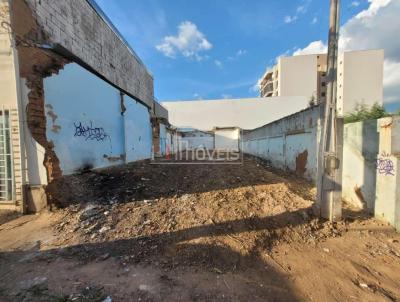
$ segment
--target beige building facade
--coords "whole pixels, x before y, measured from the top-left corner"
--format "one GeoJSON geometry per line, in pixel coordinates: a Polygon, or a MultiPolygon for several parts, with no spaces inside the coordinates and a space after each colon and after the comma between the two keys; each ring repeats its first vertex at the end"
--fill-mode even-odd
{"type": "MultiPolygon", "coordinates": [[[[316,54],[314,55],[304,55],[279,58],[278,63],[266,72],[263,76],[260,82],[260,97],[286,96],[306,96],[311,102],[318,103],[326,101],[326,94],[327,80],[326,76],[327,68],[327,54],[316,54]]],[[[338,60],[338,113],[343,115],[354,110],[356,104],[363,104],[370,106],[376,103],[383,104],[383,70],[384,50],[367,50],[365,51],[358,51],[346,52],[339,55],[338,60]]]]}

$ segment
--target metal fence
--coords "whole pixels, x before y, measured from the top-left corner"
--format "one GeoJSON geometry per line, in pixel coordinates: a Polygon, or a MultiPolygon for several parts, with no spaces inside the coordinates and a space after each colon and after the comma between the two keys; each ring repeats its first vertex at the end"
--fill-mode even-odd
{"type": "Polygon", "coordinates": [[[12,202],[14,199],[14,187],[13,162],[11,138],[11,122],[10,109],[5,109],[3,105],[0,109],[0,202],[12,202]]]}

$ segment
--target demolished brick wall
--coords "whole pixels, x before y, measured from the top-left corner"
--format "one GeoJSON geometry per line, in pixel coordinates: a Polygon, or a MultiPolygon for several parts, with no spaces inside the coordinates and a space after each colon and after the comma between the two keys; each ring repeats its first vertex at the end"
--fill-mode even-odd
{"type": "Polygon", "coordinates": [[[123,91],[127,94],[143,103],[150,108],[153,106],[154,97],[153,78],[144,65],[136,55],[127,45],[114,29],[101,17],[101,12],[90,1],[84,0],[23,0],[28,4],[35,15],[35,19],[48,36],[48,41],[61,46],[78,58],[96,72],[102,76],[113,85],[123,91]]]}
{"type": "MultiPolygon", "coordinates": [[[[129,48],[118,34],[104,19],[96,8],[86,0],[68,0],[64,1],[42,0],[12,0],[11,5],[11,27],[18,53],[19,71],[20,77],[25,80],[25,84],[29,90],[27,97],[28,101],[26,108],[22,108],[22,113],[25,117],[28,128],[34,140],[38,142],[45,150],[43,164],[46,170],[48,184],[46,188],[48,203],[59,203],[59,200],[68,200],[68,192],[63,187],[63,172],[60,166],[60,161],[55,152],[53,143],[48,138],[46,134],[46,119],[44,86],[43,82],[44,78],[57,74],[67,64],[73,61],[77,62],[124,93],[133,97],[150,108],[153,106],[153,80],[146,68],[129,48]]],[[[117,159],[108,158],[112,161],[117,159]]]]}
{"type": "Polygon", "coordinates": [[[44,166],[46,167],[48,182],[58,178],[62,175],[58,159],[53,149],[53,144],[47,140],[46,133],[46,120],[44,104],[44,98],[43,79],[58,72],[68,61],[54,53],[38,48],[37,45],[45,43],[47,39],[46,35],[36,22],[28,5],[23,0],[15,0],[12,4],[12,27],[15,35],[16,45],[18,51],[19,67],[20,77],[26,79],[26,84],[30,91],[28,95],[28,104],[26,109],[26,116],[27,124],[32,136],[45,150],[44,166]]]}
{"type": "MultiPolygon", "coordinates": [[[[28,128],[33,138],[43,147],[45,151],[43,164],[46,170],[48,185],[46,188],[46,192],[48,203],[51,203],[58,189],[55,188],[54,182],[62,177],[62,173],[59,160],[55,152],[52,142],[47,139],[46,132],[46,125],[45,104],[43,83],[43,79],[57,73],[61,69],[70,61],[48,50],[41,49],[39,45],[47,42],[48,38],[46,34],[40,27],[36,21],[30,7],[22,0],[14,0],[11,7],[12,17],[12,28],[18,53],[19,69],[20,77],[24,79],[29,92],[27,96],[28,102],[26,108],[22,108],[25,116],[28,128]]],[[[33,201],[29,200],[29,204],[33,201]]]]}

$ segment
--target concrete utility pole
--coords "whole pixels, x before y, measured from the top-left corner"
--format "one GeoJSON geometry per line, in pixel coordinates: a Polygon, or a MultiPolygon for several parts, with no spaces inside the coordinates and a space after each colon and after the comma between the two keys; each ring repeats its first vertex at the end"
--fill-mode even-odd
{"type": "Polygon", "coordinates": [[[327,67],[327,78],[328,82],[327,89],[327,97],[324,110],[324,117],[322,121],[322,129],[320,138],[318,162],[318,174],[316,212],[319,216],[326,218],[332,221],[340,220],[342,215],[342,168],[343,146],[343,118],[337,117],[336,105],[337,103],[337,65],[339,32],[340,0],[330,0],[330,20],[328,50],[327,67]]]}

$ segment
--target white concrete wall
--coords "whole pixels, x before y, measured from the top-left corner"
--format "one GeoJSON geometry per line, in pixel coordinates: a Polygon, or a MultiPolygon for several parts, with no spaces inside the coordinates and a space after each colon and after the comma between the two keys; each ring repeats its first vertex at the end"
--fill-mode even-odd
{"type": "Polygon", "coordinates": [[[318,86],[317,59],[317,55],[301,55],[303,56],[281,57],[278,62],[278,69],[279,87],[278,85],[279,96],[305,96],[308,100],[313,96],[317,95],[318,86]]]}
{"type": "Polygon", "coordinates": [[[294,114],[285,118],[248,132],[243,132],[243,152],[251,154],[270,161],[273,166],[281,169],[293,171],[298,175],[311,180],[316,180],[317,172],[317,157],[320,109],[318,106],[313,108],[294,114]]]}
{"type": "Polygon", "coordinates": [[[125,155],[127,161],[131,161],[150,158],[151,150],[151,135],[150,116],[146,107],[125,96],[125,102],[126,111],[123,117],[121,113],[120,92],[107,83],[73,62],[67,65],[59,73],[44,80],[45,102],[47,121],[46,135],[48,140],[53,142],[55,151],[60,161],[61,168],[64,175],[73,173],[86,166],[97,168],[105,167],[125,162],[125,155]]]}
{"type": "Polygon", "coordinates": [[[379,150],[379,134],[377,128],[377,120],[371,120],[362,122],[352,123],[344,125],[344,139],[343,162],[343,169],[342,180],[343,186],[342,195],[344,200],[358,207],[365,208],[372,212],[374,211],[376,194],[376,161],[379,150]]]}
{"type": "Polygon", "coordinates": [[[376,191],[375,216],[386,221],[395,226],[398,231],[400,231],[400,147],[399,143],[400,137],[400,116],[395,117],[383,118],[378,120],[379,142],[379,152],[377,160],[376,191]]]}
{"type": "Polygon", "coordinates": [[[214,134],[215,136],[215,147],[213,147],[217,150],[239,151],[240,130],[236,128],[237,129],[223,129],[215,130],[214,134]]]}
{"type": "MultiPolygon", "coordinates": [[[[342,184],[343,199],[358,207],[363,207],[374,213],[376,217],[388,222],[400,231],[400,116],[344,125],[343,175],[342,184]]],[[[318,143],[320,132],[320,107],[314,107],[256,129],[243,132],[243,151],[267,160],[275,167],[295,172],[298,175],[315,181],[317,174],[317,165],[318,143]]]]}
{"type": "Polygon", "coordinates": [[[373,105],[374,103],[383,104],[383,72],[384,50],[369,50],[367,51],[358,51],[346,52],[340,55],[338,59],[338,104],[337,106],[339,114],[344,114],[352,112],[357,104],[364,104],[369,107],[373,105]]]}
{"type": "Polygon", "coordinates": [[[170,123],[179,128],[192,128],[205,131],[209,131],[216,127],[238,127],[244,129],[253,129],[274,121],[299,111],[308,107],[309,98],[303,97],[275,97],[271,98],[258,98],[219,100],[176,101],[170,102],[162,102],[162,105],[168,110],[170,123]]]}
{"type": "Polygon", "coordinates": [[[126,161],[129,162],[147,159],[151,158],[152,140],[152,130],[150,122],[150,114],[147,108],[133,99],[125,95],[124,98],[124,103],[126,110],[123,115],[125,128],[124,133],[125,139],[126,161]]]}
{"type": "Polygon", "coordinates": [[[179,142],[180,143],[181,151],[187,150],[201,149],[205,148],[210,150],[214,149],[214,135],[198,131],[194,131],[196,132],[186,133],[182,133],[182,135],[179,142]]]}

